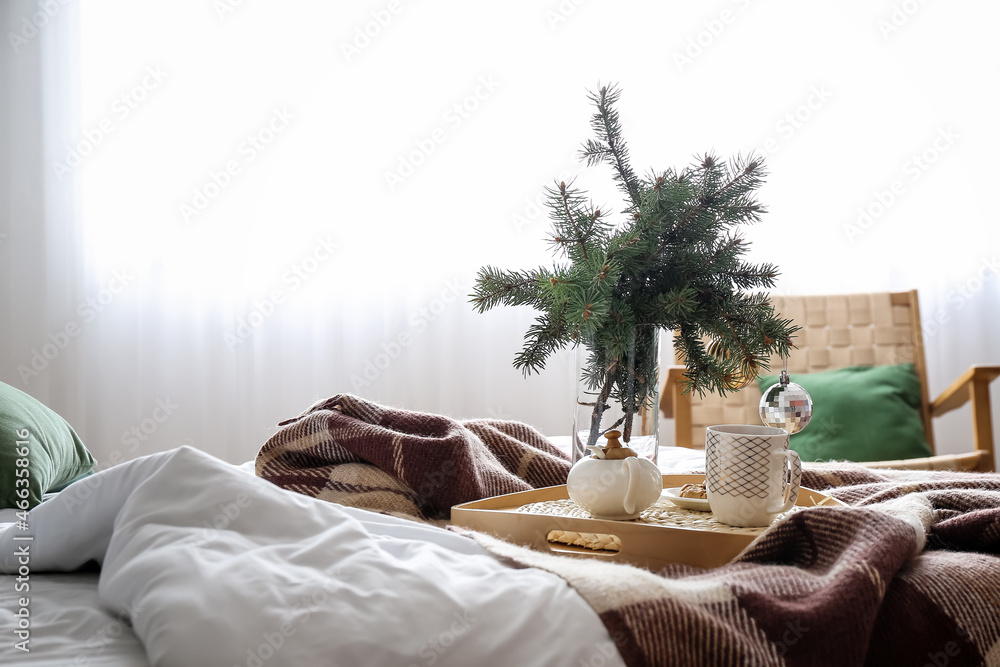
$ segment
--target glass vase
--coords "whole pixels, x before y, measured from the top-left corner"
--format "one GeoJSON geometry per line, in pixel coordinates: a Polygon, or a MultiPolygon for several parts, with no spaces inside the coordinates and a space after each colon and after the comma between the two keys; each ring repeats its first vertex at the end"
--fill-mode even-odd
{"type": "Polygon", "coordinates": [[[576,349],[574,408],[571,453],[573,463],[590,454],[589,446],[605,446],[607,431],[620,431],[622,446],[633,449],[638,455],[657,463],[658,450],[659,356],[659,330],[654,327],[636,327],[633,331],[599,342],[594,338],[585,339],[576,349]]]}

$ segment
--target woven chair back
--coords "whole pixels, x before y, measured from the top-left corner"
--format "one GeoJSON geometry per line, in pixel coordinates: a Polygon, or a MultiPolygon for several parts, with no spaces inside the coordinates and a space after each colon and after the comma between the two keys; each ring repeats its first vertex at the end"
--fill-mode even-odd
{"type": "MultiPolygon", "coordinates": [[[[933,451],[933,430],[931,426],[925,361],[921,333],[919,308],[916,291],[905,292],[818,296],[773,296],[772,301],[777,313],[803,328],[797,333],[788,362],[788,371],[793,383],[796,374],[818,372],[856,365],[872,366],[913,362],[921,384],[921,411],[927,437],[933,451]]],[[[675,411],[677,445],[704,449],[706,426],[718,424],[760,424],[758,406],[762,394],[755,380],[746,387],[723,398],[716,395],[678,397],[675,411]]],[[[776,356],[771,359],[770,373],[777,374],[782,369],[782,360],[776,356]]],[[[811,424],[810,428],[822,428],[822,424],[811,424]]]]}

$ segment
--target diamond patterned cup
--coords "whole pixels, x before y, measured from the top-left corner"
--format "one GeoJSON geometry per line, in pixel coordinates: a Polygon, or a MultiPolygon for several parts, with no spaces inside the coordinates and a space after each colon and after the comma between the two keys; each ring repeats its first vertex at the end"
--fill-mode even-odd
{"type": "Polygon", "coordinates": [[[801,477],[801,462],[797,453],[789,448],[789,435],[785,429],[751,425],[717,425],[706,428],[706,487],[710,508],[718,521],[735,526],[765,526],[770,524],[776,514],[790,509],[797,500],[801,477]]]}

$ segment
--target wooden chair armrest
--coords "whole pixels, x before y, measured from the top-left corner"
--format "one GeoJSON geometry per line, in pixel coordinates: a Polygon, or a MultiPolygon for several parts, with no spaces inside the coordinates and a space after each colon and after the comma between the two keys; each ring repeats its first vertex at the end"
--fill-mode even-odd
{"type": "Polygon", "coordinates": [[[989,388],[989,384],[1000,375],[1000,366],[975,365],[964,373],[936,399],[932,402],[930,411],[932,416],[944,414],[972,400],[973,438],[974,449],[982,454],[976,470],[983,472],[990,472],[994,471],[993,432],[989,388]]]}
{"type": "Polygon", "coordinates": [[[974,383],[989,384],[1000,375],[1000,366],[984,365],[974,365],[967,370],[946,389],[931,403],[930,410],[932,416],[938,416],[960,407],[971,399],[971,389],[974,383]]]}

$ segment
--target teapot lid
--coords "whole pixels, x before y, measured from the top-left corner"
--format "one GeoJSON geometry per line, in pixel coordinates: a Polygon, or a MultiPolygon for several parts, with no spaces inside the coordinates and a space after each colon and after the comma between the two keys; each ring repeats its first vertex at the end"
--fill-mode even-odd
{"type": "Polygon", "coordinates": [[[603,449],[605,459],[614,460],[639,456],[636,452],[630,448],[622,446],[619,440],[622,434],[619,430],[611,430],[605,433],[607,444],[603,449]]]}

